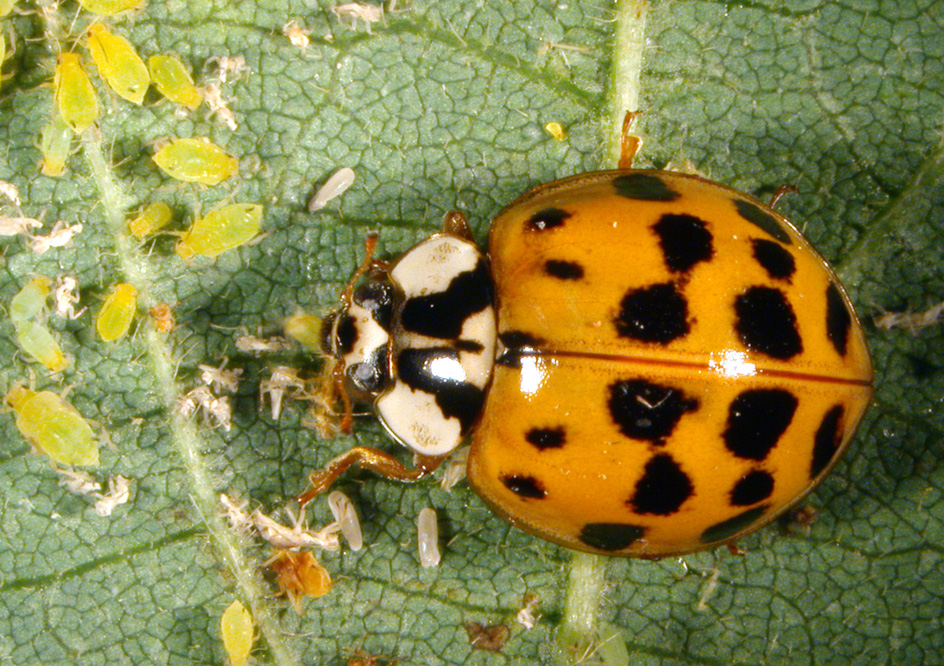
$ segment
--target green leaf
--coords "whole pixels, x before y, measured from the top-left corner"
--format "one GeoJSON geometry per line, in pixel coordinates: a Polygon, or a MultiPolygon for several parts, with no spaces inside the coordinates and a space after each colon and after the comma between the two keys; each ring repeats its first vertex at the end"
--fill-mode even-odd
{"type": "MultiPolygon", "coordinates": [[[[22,237],[1,237],[0,303],[5,305],[32,275],[78,277],[85,315],[51,321],[74,365],[56,378],[18,354],[10,321],[0,322],[0,389],[35,374],[37,388],[73,387],[68,400],[109,432],[115,448],[103,448],[97,480],[120,474],[133,480],[131,500],[100,518],[90,498],[67,493],[42,457],[30,454],[9,413],[1,418],[0,656],[15,664],[223,664],[219,615],[237,597],[251,610],[261,636],[253,658],[262,664],[344,664],[355,647],[400,658],[402,664],[534,664],[554,660],[556,629],[575,612],[566,604],[571,554],[522,534],[486,510],[464,483],[448,494],[429,481],[406,487],[355,472],[339,483],[361,511],[366,549],[319,556],[336,581],[330,595],[306,602],[300,618],[260,569],[268,549],[227,529],[216,501],[220,492],[250,499],[269,514],[306,488],[306,474],[353,444],[387,442],[379,425],[359,417],[355,437],[323,441],[300,424],[305,406],[290,402],[278,423],[258,407],[258,384],[275,364],[318,366],[301,352],[254,355],[235,348],[240,334],[273,334],[296,307],[324,313],[361,259],[367,230],[381,229],[381,254],[393,256],[432,231],[448,209],[466,210],[481,240],[491,216],[520,192],[552,178],[613,165],[614,139],[626,105],[642,108],[643,166],[688,160],[716,180],[765,197],[785,183],[800,188],[780,205],[838,268],[864,319],[876,366],[876,402],[850,452],[808,501],[819,513],[809,530],[769,528],[744,540],[744,558],[720,550],[657,562],[615,560],[582,567],[601,596],[596,611],[608,637],[622,636],[633,664],[915,664],[944,662],[942,540],[944,347],[940,325],[882,330],[872,322],[883,311],[923,311],[944,300],[944,92],[944,6],[932,0],[779,3],[643,2],[403,1],[369,27],[336,15],[325,0],[150,1],[145,9],[112,21],[144,57],[172,51],[194,70],[198,84],[213,78],[212,57],[243,56],[250,73],[220,85],[239,126],[233,131],[203,106],[190,115],[151,91],[140,109],[109,93],[90,67],[104,112],[58,179],[39,175],[37,140],[52,111],[51,76],[59,50],[85,51],[82,34],[92,17],[67,0],[61,6],[23,2],[2,24],[14,37],[0,96],[0,178],[18,186],[24,215],[85,226],[71,246],[35,255],[22,237]],[[264,239],[209,260],[180,261],[168,236],[138,245],[125,233],[125,214],[152,200],[172,204],[178,223],[229,198],[265,205],[264,239]],[[238,183],[207,188],[171,182],[152,165],[153,141],[168,136],[207,136],[241,159],[238,183]],[[157,333],[142,311],[135,336],[107,345],[95,337],[91,320],[112,283],[134,283],[144,307],[172,303],[179,327],[170,334],[157,333]],[[181,417],[176,399],[198,383],[198,363],[220,364],[244,370],[229,432],[181,417]],[[414,519],[424,505],[439,511],[444,559],[436,569],[419,568],[414,519]],[[358,173],[353,188],[316,214],[305,209],[318,184],[343,165],[358,173]],[[508,623],[512,634],[500,654],[471,650],[463,622],[508,623]],[[539,596],[541,620],[528,632],[514,621],[527,593],[539,596]],[[306,51],[291,45],[281,29],[292,18],[311,31],[306,51]],[[551,120],[568,133],[560,143],[542,128],[551,120]]],[[[321,498],[310,509],[312,525],[331,520],[321,498]]]]}

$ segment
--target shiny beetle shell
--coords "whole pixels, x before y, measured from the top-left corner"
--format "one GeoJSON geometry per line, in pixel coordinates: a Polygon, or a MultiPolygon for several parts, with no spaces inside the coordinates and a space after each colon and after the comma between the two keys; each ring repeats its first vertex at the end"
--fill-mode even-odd
{"type": "MultiPolygon", "coordinates": [[[[492,222],[487,259],[468,242],[444,232],[416,245],[381,276],[354,289],[349,305],[326,324],[328,346],[339,359],[357,397],[372,396],[378,416],[393,435],[420,455],[443,456],[471,435],[468,477],[472,487],[494,511],[522,530],[566,547],[600,554],[654,558],[687,553],[733,541],[769,522],[805,495],[824,477],[847,446],[871,396],[872,369],[862,330],[845,292],[830,267],[784,216],[749,196],[699,177],[659,171],[616,170],[573,176],[537,187],[507,206],[492,222]]],[[[359,461],[397,479],[419,478],[389,471],[389,464],[359,461]]]]}

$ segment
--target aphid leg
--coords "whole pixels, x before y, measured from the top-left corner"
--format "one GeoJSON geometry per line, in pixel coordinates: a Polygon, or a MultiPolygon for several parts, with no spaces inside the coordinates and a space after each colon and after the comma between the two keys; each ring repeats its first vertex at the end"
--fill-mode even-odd
{"type": "Polygon", "coordinates": [[[330,487],[338,477],[353,465],[368,469],[386,478],[404,482],[416,481],[435,471],[447,456],[425,456],[417,454],[415,458],[415,467],[407,468],[389,453],[371,447],[356,447],[331,460],[323,469],[310,475],[309,480],[312,487],[296,499],[302,507],[330,487]]]}
{"type": "Polygon", "coordinates": [[[773,209],[779,200],[788,193],[797,193],[799,190],[795,185],[780,185],[772,196],[769,205],[773,209]]]}
{"type": "Polygon", "coordinates": [[[443,233],[455,236],[474,243],[473,235],[467,219],[465,215],[458,211],[450,211],[443,217],[442,230],[443,233]]]}
{"type": "Polygon", "coordinates": [[[618,163],[618,169],[631,169],[633,165],[633,161],[635,156],[641,148],[643,142],[641,138],[631,133],[636,119],[642,112],[640,111],[627,111],[624,117],[621,134],[620,153],[620,157],[618,163]]]}

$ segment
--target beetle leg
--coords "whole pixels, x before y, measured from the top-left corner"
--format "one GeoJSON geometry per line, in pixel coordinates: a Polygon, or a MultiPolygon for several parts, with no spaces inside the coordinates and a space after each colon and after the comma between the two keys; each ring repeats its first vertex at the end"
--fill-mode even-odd
{"type": "Polygon", "coordinates": [[[473,235],[467,219],[465,215],[458,211],[450,211],[443,217],[442,232],[474,243],[473,235]]]}
{"type": "Polygon", "coordinates": [[[631,169],[633,165],[633,161],[635,156],[641,148],[643,141],[639,136],[632,134],[632,131],[636,118],[643,112],[639,111],[627,111],[625,114],[622,127],[620,141],[620,155],[618,163],[618,169],[631,169]]]}
{"type": "Polygon", "coordinates": [[[309,477],[312,487],[296,499],[302,507],[330,487],[338,477],[353,465],[368,469],[386,478],[406,482],[416,481],[435,471],[447,456],[427,456],[416,454],[413,468],[407,468],[389,453],[370,447],[355,447],[330,461],[322,470],[312,473],[309,477]]]}
{"type": "Polygon", "coordinates": [[[797,193],[799,190],[795,185],[780,185],[771,198],[769,205],[772,209],[782,197],[788,193],[797,193]]]}

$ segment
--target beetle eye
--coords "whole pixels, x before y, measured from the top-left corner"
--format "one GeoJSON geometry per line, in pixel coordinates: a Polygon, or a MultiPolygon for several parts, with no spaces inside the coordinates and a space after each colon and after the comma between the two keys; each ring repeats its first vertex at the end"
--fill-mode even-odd
{"type": "Polygon", "coordinates": [[[345,312],[333,312],[324,319],[321,332],[321,343],[324,351],[339,359],[352,351],[358,335],[355,319],[345,312]]]}

